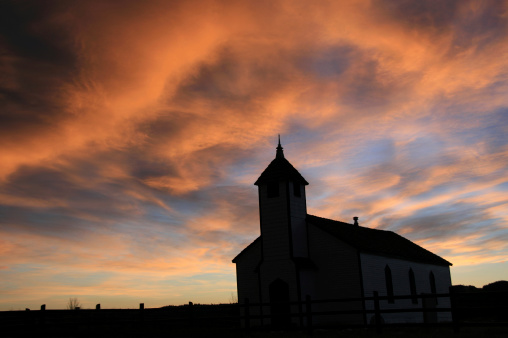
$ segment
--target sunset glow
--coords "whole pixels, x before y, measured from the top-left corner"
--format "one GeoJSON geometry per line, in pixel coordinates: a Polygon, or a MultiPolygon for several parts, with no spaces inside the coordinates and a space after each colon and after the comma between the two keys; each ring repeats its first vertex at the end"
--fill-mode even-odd
{"type": "Polygon", "coordinates": [[[310,184],[307,188],[308,213],[347,222],[357,215],[362,226],[395,231],[452,262],[452,283],[481,286],[508,277],[508,1],[391,1],[361,0],[339,1],[85,1],[4,1],[0,7],[0,309],[63,308],[70,297],[77,297],[85,308],[116,308],[157,307],[172,304],[229,302],[236,291],[235,266],[230,260],[259,235],[258,196],[254,182],[274,157],[279,133],[286,157],[310,184]]]}

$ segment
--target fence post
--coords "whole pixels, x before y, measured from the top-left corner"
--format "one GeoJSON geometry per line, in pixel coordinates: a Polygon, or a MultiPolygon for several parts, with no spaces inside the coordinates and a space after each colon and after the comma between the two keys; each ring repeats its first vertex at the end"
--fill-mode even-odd
{"type": "Polygon", "coordinates": [[[245,320],[244,318],[245,325],[245,329],[247,332],[250,328],[250,311],[249,298],[245,298],[244,305],[245,303],[245,309],[244,314],[245,320]]]}
{"type": "Polygon", "coordinates": [[[40,319],[40,324],[43,325],[45,324],[45,316],[46,304],[42,304],[40,308],[40,314],[39,321],[40,319]]]}
{"type": "Polygon", "coordinates": [[[32,325],[34,322],[34,314],[29,311],[32,311],[28,308],[25,308],[25,314],[26,312],[25,319],[25,323],[28,325],[32,325]]]}
{"type": "Polygon", "coordinates": [[[90,317],[93,324],[91,325],[96,325],[96,323],[99,319],[100,314],[96,312],[101,309],[101,305],[100,304],[96,304],[95,310],[96,310],[90,317]]]}
{"type": "Polygon", "coordinates": [[[429,325],[429,312],[427,311],[428,305],[428,300],[429,299],[425,298],[425,293],[421,293],[421,302],[422,316],[424,327],[427,329],[429,325]]]}
{"type": "Polygon", "coordinates": [[[189,326],[192,327],[194,322],[193,305],[193,304],[190,300],[189,303],[189,326]]]}
{"type": "Polygon", "coordinates": [[[140,303],[139,306],[139,311],[140,309],[139,316],[140,324],[143,325],[144,321],[144,303],[140,303]]]}
{"type": "Polygon", "coordinates": [[[312,314],[311,301],[311,297],[310,295],[306,295],[306,310],[307,322],[308,332],[311,336],[313,329],[312,314]]]}
{"type": "Polygon", "coordinates": [[[379,335],[382,332],[381,317],[380,311],[379,296],[377,291],[374,291],[373,293],[374,297],[374,301],[375,317],[375,321],[376,331],[379,335]]]}
{"type": "Polygon", "coordinates": [[[460,330],[459,315],[457,306],[456,295],[455,290],[454,292],[453,286],[450,286],[449,289],[450,300],[450,304],[452,319],[453,329],[455,333],[458,333],[460,330]]]}

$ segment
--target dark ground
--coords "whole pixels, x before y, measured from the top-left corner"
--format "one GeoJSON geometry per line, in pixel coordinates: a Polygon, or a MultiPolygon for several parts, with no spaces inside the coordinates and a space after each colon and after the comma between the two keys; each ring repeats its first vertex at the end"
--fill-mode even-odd
{"type": "MultiPolygon", "coordinates": [[[[309,337],[309,331],[252,330],[247,332],[240,328],[239,309],[236,304],[202,305],[194,305],[170,306],[156,309],[132,310],[115,309],[87,310],[6,311],[0,312],[0,337],[163,337],[247,337],[251,338],[274,337],[309,337]]],[[[461,324],[459,332],[455,333],[450,325],[446,327],[414,327],[408,326],[384,327],[381,334],[377,334],[374,328],[340,329],[314,329],[311,337],[490,337],[508,337],[508,293],[504,291],[500,292],[485,292],[471,289],[465,292],[457,293],[455,300],[457,312],[461,324]],[[480,323],[493,326],[472,327],[480,323]]]]}

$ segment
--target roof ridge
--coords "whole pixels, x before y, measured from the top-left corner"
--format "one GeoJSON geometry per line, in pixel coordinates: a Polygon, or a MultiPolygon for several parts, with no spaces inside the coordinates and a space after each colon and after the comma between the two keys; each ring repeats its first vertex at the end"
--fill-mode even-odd
{"type": "Polygon", "coordinates": [[[318,216],[309,214],[306,215],[309,216],[325,220],[325,221],[329,221],[344,224],[351,226],[355,228],[365,229],[371,231],[376,231],[388,233],[392,233],[411,242],[413,242],[412,241],[402,236],[391,230],[374,228],[359,225],[355,225],[351,223],[346,222],[318,216]]]}

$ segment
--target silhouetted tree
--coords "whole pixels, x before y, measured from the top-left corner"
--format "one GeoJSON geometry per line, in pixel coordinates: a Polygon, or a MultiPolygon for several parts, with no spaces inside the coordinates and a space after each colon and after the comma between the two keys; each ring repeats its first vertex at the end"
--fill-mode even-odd
{"type": "Polygon", "coordinates": [[[75,310],[76,308],[80,308],[81,306],[81,304],[77,297],[73,297],[75,298],[69,298],[69,300],[67,304],[67,309],[71,310],[75,310]]]}
{"type": "Polygon", "coordinates": [[[498,281],[484,285],[482,289],[485,291],[508,291],[508,281],[506,281],[500,280],[502,281],[498,281]]]}
{"type": "Polygon", "coordinates": [[[238,302],[238,298],[236,293],[235,292],[231,292],[231,295],[229,301],[230,304],[237,304],[238,302]]]}
{"type": "Polygon", "coordinates": [[[479,292],[482,290],[475,287],[476,286],[468,285],[453,285],[452,288],[455,292],[464,293],[472,293],[479,292]]]}

